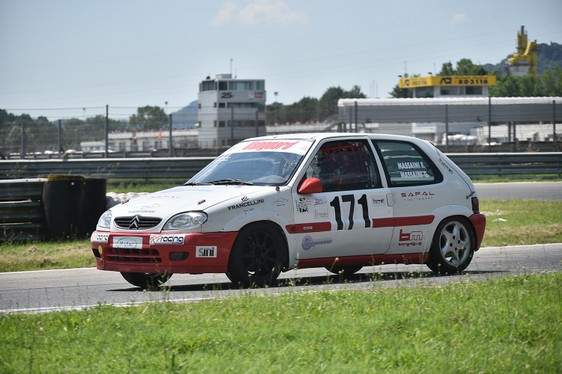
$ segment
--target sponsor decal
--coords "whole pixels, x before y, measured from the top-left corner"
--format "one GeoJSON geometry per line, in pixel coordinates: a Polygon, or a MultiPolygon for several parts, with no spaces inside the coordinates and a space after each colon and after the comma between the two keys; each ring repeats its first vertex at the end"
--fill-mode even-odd
{"type": "Polygon", "coordinates": [[[94,232],[91,237],[91,242],[98,243],[108,243],[109,239],[109,233],[102,233],[94,232]]]}
{"type": "Polygon", "coordinates": [[[401,197],[406,201],[414,201],[429,200],[433,199],[434,195],[435,195],[433,192],[429,191],[416,191],[412,192],[403,192],[401,193],[401,197]]]}
{"type": "Polygon", "coordinates": [[[374,205],[382,205],[386,203],[386,198],[381,196],[372,196],[371,199],[371,203],[374,205]]]}
{"type": "Polygon", "coordinates": [[[441,158],[438,159],[440,164],[447,169],[450,174],[453,174],[453,170],[450,165],[449,165],[441,158]]]}
{"type": "Polygon", "coordinates": [[[142,249],[142,237],[122,236],[117,236],[113,237],[113,247],[115,248],[128,249],[142,249]]]}
{"type": "Polygon", "coordinates": [[[399,246],[408,246],[406,247],[415,246],[420,246],[422,245],[423,237],[423,232],[421,231],[404,232],[401,228],[400,230],[399,237],[399,246]]]}
{"type": "Polygon", "coordinates": [[[306,213],[309,211],[307,199],[306,197],[300,197],[297,201],[297,208],[298,212],[302,213],[306,213]]]}
{"type": "Polygon", "coordinates": [[[183,235],[150,235],[149,242],[150,245],[182,245],[184,244],[185,236],[183,235]]]}
{"type": "Polygon", "coordinates": [[[290,148],[296,144],[298,144],[298,141],[256,141],[252,142],[244,147],[243,150],[286,150],[290,148]]]}
{"type": "Polygon", "coordinates": [[[303,238],[302,243],[302,248],[305,250],[309,250],[315,246],[324,245],[332,243],[332,239],[330,238],[322,238],[314,239],[309,235],[308,235],[303,238]]]}
{"type": "Polygon", "coordinates": [[[286,206],[289,200],[284,198],[280,198],[272,202],[272,205],[277,207],[286,206]]]}
{"type": "Polygon", "coordinates": [[[242,208],[247,208],[251,207],[255,205],[262,204],[265,202],[264,199],[249,200],[248,197],[244,196],[241,203],[229,206],[228,208],[229,212],[230,210],[234,210],[242,208]]]}
{"type": "Polygon", "coordinates": [[[155,204],[143,205],[145,206],[139,206],[134,209],[129,211],[129,213],[133,214],[136,213],[154,213],[161,205],[157,203],[153,203],[155,204]]]}
{"type": "Polygon", "coordinates": [[[217,251],[217,246],[196,246],[196,258],[217,258],[218,250],[217,251]]]}

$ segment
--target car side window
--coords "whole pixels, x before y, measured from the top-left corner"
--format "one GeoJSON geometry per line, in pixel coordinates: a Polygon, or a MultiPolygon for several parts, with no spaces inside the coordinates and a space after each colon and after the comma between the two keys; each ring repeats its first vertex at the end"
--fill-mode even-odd
{"type": "Polygon", "coordinates": [[[380,140],[375,142],[379,153],[383,161],[388,180],[389,186],[393,187],[402,186],[412,186],[439,183],[443,180],[443,176],[433,162],[417,147],[413,144],[405,141],[382,141],[380,140]]]}
{"type": "Polygon", "coordinates": [[[366,141],[359,140],[347,141],[336,141],[324,143],[314,157],[312,162],[307,171],[306,176],[318,178],[322,182],[323,192],[352,190],[376,188],[381,186],[380,177],[377,172],[376,165],[373,154],[369,145],[366,141]]]}

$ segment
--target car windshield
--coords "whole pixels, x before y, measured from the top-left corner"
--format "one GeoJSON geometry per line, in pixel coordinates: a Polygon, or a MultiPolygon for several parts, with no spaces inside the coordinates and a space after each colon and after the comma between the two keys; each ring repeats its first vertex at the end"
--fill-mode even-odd
{"type": "MultiPolygon", "coordinates": [[[[210,184],[239,184],[262,185],[273,185],[277,186],[287,184],[303,157],[305,152],[309,147],[311,143],[306,143],[306,150],[301,146],[298,150],[289,152],[285,149],[276,148],[269,142],[254,142],[251,148],[247,143],[243,149],[238,145],[223,154],[189,180],[185,185],[210,184]],[[235,150],[243,150],[238,152],[235,150]]],[[[292,142],[296,144],[304,142],[292,142]]]]}

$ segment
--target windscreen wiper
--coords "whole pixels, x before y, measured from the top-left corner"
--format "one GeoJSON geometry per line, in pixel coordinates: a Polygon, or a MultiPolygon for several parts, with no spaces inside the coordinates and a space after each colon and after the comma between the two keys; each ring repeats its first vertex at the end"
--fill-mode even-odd
{"type": "Polygon", "coordinates": [[[219,185],[254,185],[253,183],[239,179],[229,178],[224,178],[226,179],[221,179],[209,182],[210,184],[219,185]]]}

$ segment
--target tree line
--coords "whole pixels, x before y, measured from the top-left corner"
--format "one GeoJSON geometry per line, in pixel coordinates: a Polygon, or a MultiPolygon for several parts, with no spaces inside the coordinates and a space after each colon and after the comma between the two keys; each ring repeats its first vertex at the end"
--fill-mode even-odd
{"type": "MultiPolygon", "coordinates": [[[[160,106],[144,106],[138,108],[136,113],[130,116],[128,120],[116,120],[100,115],[84,119],[72,118],[59,122],[50,122],[44,115],[34,119],[27,114],[15,115],[0,108],[0,153],[18,152],[22,147],[25,143],[29,152],[48,149],[57,152],[63,151],[67,148],[78,149],[81,141],[104,139],[106,120],[110,131],[160,130],[168,127],[169,117],[160,106]],[[54,144],[53,139],[59,139],[58,144],[54,144]]],[[[557,66],[538,75],[515,76],[503,71],[489,71],[483,65],[475,64],[469,59],[461,59],[454,65],[450,62],[444,63],[437,76],[468,75],[495,75],[498,83],[490,88],[490,96],[495,97],[537,97],[562,96],[562,67],[557,66]]],[[[339,86],[330,86],[320,98],[304,97],[299,101],[286,105],[276,101],[266,106],[267,125],[294,123],[307,123],[331,119],[338,114],[337,101],[342,98],[366,98],[360,87],[355,85],[348,91],[339,86]]],[[[388,95],[394,98],[412,97],[411,90],[401,89],[397,84],[388,95]]]]}

